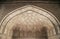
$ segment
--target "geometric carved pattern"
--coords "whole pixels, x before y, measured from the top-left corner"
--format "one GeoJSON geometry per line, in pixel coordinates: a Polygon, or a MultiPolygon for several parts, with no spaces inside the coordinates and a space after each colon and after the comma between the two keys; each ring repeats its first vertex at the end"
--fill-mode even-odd
{"type": "MultiPolygon", "coordinates": [[[[19,8],[11,12],[4,17],[4,19],[1,21],[1,26],[0,27],[2,28],[0,29],[0,33],[3,33],[4,34],[3,39],[20,39],[20,37],[25,37],[24,39],[27,37],[27,39],[28,39],[28,37],[30,37],[30,39],[33,39],[33,38],[36,39],[36,38],[41,38],[41,36],[44,36],[44,38],[42,37],[43,39],[47,39],[48,37],[47,36],[52,36],[52,35],[55,35],[59,31],[58,23],[59,23],[58,20],[55,17],[54,15],[50,14],[50,12],[48,13],[48,11],[45,12],[45,10],[41,8],[32,5],[28,5],[21,8],[19,8]],[[18,38],[15,38],[15,37],[18,37],[18,38]],[[7,35],[5,36],[5,35],[7,35]],[[11,37],[13,37],[11,38],[11,37]],[[31,38],[31,37],[33,37],[31,38]],[[57,32],[56,31],[57,31],[57,32]]],[[[55,38],[56,36],[48,39],[57,39],[55,38]]],[[[22,39],[23,39],[23,38],[22,39]]]]}

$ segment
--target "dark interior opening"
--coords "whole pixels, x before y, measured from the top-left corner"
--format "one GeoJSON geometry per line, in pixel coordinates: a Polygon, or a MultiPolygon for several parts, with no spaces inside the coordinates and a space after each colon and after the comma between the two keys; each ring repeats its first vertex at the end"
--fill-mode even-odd
{"type": "Polygon", "coordinates": [[[40,38],[44,39],[48,39],[47,28],[45,27],[44,26],[41,30],[41,31],[40,35],[41,33],[40,38]]]}
{"type": "Polygon", "coordinates": [[[19,28],[15,27],[17,28],[13,29],[13,32],[12,39],[19,39],[20,37],[20,32],[19,28]]]}
{"type": "MultiPolygon", "coordinates": [[[[39,38],[42,39],[48,39],[47,30],[47,29],[48,28],[44,27],[42,28],[40,33],[38,33],[39,38]]],[[[19,28],[15,27],[17,28],[13,29],[13,32],[12,39],[20,39],[20,33],[21,35],[19,28]]],[[[25,39],[28,38],[27,36],[25,39]]],[[[22,33],[26,34],[23,32],[22,32],[22,33]]],[[[28,34],[28,33],[27,32],[27,34],[28,34]]],[[[23,36],[23,38],[24,38],[24,37],[23,36]]],[[[30,38],[29,37],[29,39],[30,39],[30,38]]]]}

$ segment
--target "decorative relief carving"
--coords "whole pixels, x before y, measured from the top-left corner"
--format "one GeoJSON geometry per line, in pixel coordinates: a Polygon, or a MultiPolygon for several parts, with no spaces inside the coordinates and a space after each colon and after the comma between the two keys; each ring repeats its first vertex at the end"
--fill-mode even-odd
{"type": "Polygon", "coordinates": [[[37,39],[38,38],[38,39],[41,38],[41,39],[50,39],[51,38],[51,39],[57,39],[57,38],[55,38],[56,36],[55,37],[48,37],[51,36],[51,33],[53,35],[55,34],[56,35],[58,32],[56,32],[56,30],[59,31],[59,28],[58,25],[57,25],[58,23],[57,22],[59,21],[55,17],[54,15],[50,14],[51,13],[41,8],[37,7],[37,6],[33,6],[33,5],[27,5],[27,6],[22,7],[15,10],[6,15],[3,20],[2,20],[1,25],[0,27],[2,28],[0,29],[0,33],[3,33],[5,35],[2,37],[2,39],[20,39],[21,38],[21,39],[37,39]],[[44,36],[42,37],[42,36],[44,36]],[[31,37],[29,38],[29,37],[31,37]],[[57,20],[57,21],[56,21],[57,20]],[[54,31],[54,32],[53,31],[54,31]],[[53,33],[52,32],[53,32],[53,33]],[[45,35],[45,36],[44,35],[45,35]],[[22,37],[22,38],[21,37],[22,37]]]}

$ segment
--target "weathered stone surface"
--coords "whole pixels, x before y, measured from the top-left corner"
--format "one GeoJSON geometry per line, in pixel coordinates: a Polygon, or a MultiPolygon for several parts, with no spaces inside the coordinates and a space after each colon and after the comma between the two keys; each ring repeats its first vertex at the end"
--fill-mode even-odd
{"type": "MultiPolygon", "coordinates": [[[[12,38],[12,36],[14,36],[13,33],[16,33],[12,31],[16,28],[17,29],[17,28],[20,28],[18,29],[19,30],[18,33],[17,33],[17,31],[16,32],[17,34],[19,33],[20,35],[17,35],[19,37],[19,36],[22,36],[22,38],[21,39],[39,39],[39,36],[41,39],[58,39],[57,36],[53,36],[53,35],[56,35],[56,31],[55,32],[54,25],[51,23],[51,21],[47,18],[39,14],[37,14],[37,12],[40,12],[40,13],[46,13],[46,12],[42,12],[38,10],[38,8],[36,9],[34,8],[34,6],[31,5],[26,7],[26,8],[23,7],[24,9],[21,10],[19,9],[19,10],[17,10],[16,12],[13,12],[14,13],[13,15],[11,15],[7,17],[6,21],[3,22],[3,24],[2,24],[3,27],[2,28],[0,28],[0,32],[3,32],[2,30],[4,29],[4,33],[3,33],[2,39],[16,39],[16,38],[12,38]],[[13,18],[14,14],[21,13],[14,17],[13,18]],[[4,28],[4,24],[7,23],[5,29],[4,28]],[[43,37],[40,36],[46,35],[46,37],[43,38],[43,37]],[[10,21],[8,21],[11,17],[13,17],[10,21]],[[26,12],[23,12],[24,10],[26,10],[26,12]],[[46,30],[43,27],[45,27],[46,28],[46,30]],[[27,38],[24,38],[24,37],[27,37],[27,38]],[[22,11],[23,13],[21,14],[22,11]],[[7,23],[7,21],[9,22],[7,23]],[[29,36],[30,38],[28,38],[29,36]],[[52,37],[49,37],[52,36],[52,37]],[[44,33],[44,32],[46,32],[44,33]],[[20,10],[20,11],[19,10],[20,10]],[[18,12],[17,11],[18,11],[18,12]],[[20,33],[19,32],[20,32],[20,33]]],[[[56,25],[58,24],[56,23],[55,19],[52,18],[51,16],[47,14],[44,15],[48,16],[49,18],[52,19],[53,23],[56,23],[56,25]]],[[[17,39],[20,39],[20,38],[17,38],[17,39]]],[[[59,29],[59,28],[57,27],[59,29]]],[[[7,11],[8,12],[8,11],[7,11]]]]}

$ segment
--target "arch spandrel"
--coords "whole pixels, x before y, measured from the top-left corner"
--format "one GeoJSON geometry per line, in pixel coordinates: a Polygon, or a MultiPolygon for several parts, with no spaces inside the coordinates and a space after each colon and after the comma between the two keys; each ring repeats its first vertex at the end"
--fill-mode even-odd
{"type": "MultiPolygon", "coordinates": [[[[8,36],[10,32],[12,27],[13,28],[15,24],[19,24],[19,25],[22,25],[23,27],[20,26],[22,28],[25,27],[25,25],[28,27],[28,25],[30,26],[34,25],[34,26],[38,26],[38,27],[36,27],[39,30],[39,28],[41,28],[43,26],[43,27],[47,27],[49,31],[52,28],[52,31],[55,31],[53,33],[56,32],[56,30],[59,30],[59,26],[58,26],[58,20],[56,19],[56,17],[51,14],[49,14],[50,12],[49,12],[43,9],[36,6],[33,6],[33,5],[27,5],[20,8],[19,8],[11,12],[4,17],[1,23],[1,26],[0,26],[1,28],[0,28],[0,32],[7,35],[8,36]],[[23,19],[28,18],[27,19],[23,21],[23,19]],[[39,21],[35,22],[38,19],[39,21]],[[28,21],[25,21],[28,20],[28,21]],[[34,21],[34,22],[31,22],[34,21]],[[21,24],[18,23],[21,23],[21,24]],[[35,24],[32,24],[35,23],[35,24]],[[33,20],[31,21],[31,20],[33,20]],[[39,24],[37,25],[37,24],[39,24]],[[37,15],[37,16],[36,16],[37,15]],[[29,21],[30,21],[30,22],[29,21]],[[25,24],[24,24],[25,23],[25,24]],[[28,24],[27,23],[28,23],[28,24]],[[10,27],[9,27],[10,26],[10,27]],[[49,28],[50,28],[50,29],[49,28]],[[8,34],[7,34],[8,33],[8,34]]],[[[33,27],[31,27],[33,29],[33,27]]],[[[29,28],[26,28],[29,29],[29,28]]]]}

